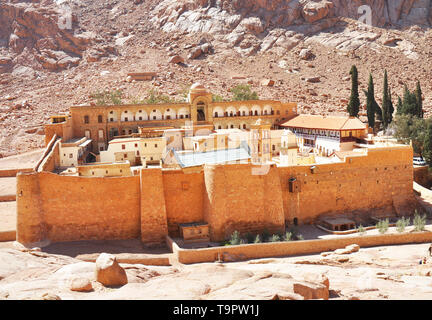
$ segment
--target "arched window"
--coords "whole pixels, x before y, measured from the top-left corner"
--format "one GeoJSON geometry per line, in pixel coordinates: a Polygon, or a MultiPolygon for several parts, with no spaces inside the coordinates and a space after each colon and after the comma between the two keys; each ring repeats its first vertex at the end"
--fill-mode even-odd
{"type": "Polygon", "coordinates": [[[103,119],[102,115],[98,115],[98,123],[103,123],[103,119]]]}

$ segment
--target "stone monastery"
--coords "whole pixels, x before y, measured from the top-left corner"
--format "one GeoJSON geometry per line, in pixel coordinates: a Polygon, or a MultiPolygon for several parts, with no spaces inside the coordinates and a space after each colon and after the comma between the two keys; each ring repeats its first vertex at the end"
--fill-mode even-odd
{"type": "Polygon", "coordinates": [[[32,172],[20,173],[17,178],[17,240],[23,244],[40,246],[53,242],[104,239],[141,239],[145,245],[162,244],[167,235],[176,238],[189,237],[211,241],[224,241],[236,230],[241,233],[282,232],[290,224],[308,224],[330,217],[347,217],[360,222],[364,216],[386,216],[408,212],[413,205],[413,151],[410,146],[380,143],[369,132],[369,128],[357,118],[299,115],[296,104],[262,100],[246,101],[213,102],[212,94],[198,83],[191,87],[187,103],[147,105],[73,106],[68,114],[52,116],[45,128],[46,151],[32,172]]]}

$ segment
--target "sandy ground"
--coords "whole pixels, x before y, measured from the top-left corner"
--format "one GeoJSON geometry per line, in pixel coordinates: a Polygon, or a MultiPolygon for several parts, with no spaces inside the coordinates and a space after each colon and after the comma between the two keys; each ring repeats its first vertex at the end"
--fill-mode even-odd
{"type": "Polygon", "coordinates": [[[5,231],[7,231],[16,230],[16,202],[0,202],[0,232],[5,231]]]}
{"type": "Polygon", "coordinates": [[[15,195],[16,193],[16,177],[1,177],[0,180],[0,197],[2,196],[11,195],[15,195]]]}
{"type": "Polygon", "coordinates": [[[0,159],[0,170],[5,169],[29,168],[32,168],[41,157],[44,151],[44,149],[38,149],[33,151],[14,156],[3,158],[0,159]]]}

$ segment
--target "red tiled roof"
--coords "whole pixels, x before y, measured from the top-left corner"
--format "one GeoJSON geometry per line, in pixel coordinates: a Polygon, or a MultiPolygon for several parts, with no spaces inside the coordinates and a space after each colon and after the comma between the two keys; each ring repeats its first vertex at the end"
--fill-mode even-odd
{"type": "Polygon", "coordinates": [[[280,125],[283,127],[294,128],[321,129],[324,130],[363,130],[367,128],[367,126],[357,118],[351,117],[324,116],[315,115],[300,115],[280,125]]]}

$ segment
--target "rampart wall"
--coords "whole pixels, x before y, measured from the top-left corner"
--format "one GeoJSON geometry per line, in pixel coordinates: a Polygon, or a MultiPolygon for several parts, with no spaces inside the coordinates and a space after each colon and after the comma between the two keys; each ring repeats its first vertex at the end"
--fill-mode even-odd
{"type": "Polygon", "coordinates": [[[356,211],[370,212],[375,210],[375,214],[404,213],[410,206],[414,200],[412,186],[413,182],[412,149],[408,147],[402,146],[392,148],[370,149],[367,156],[347,157],[344,163],[287,167],[279,169],[285,214],[285,219],[292,222],[295,217],[301,223],[309,223],[324,214],[329,216],[356,211]],[[293,177],[299,185],[299,192],[289,192],[289,181],[293,177]]]}
{"type": "Polygon", "coordinates": [[[47,241],[65,241],[107,239],[127,239],[140,237],[140,180],[139,176],[106,179],[102,178],[88,178],[61,176],[47,172],[19,174],[17,178],[17,240],[22,243],[35,243],[47,241]]]}
{"type": "Polygon", "coordinates": [[[413,190],[412,150],[409,146],[369,150],[368,156],[347,158],[345,163],[283,167],[270,166],[264,175],[252,174],[257,168],[250,164],[220,165],[205,165],[202,171],[187,174],[179,170],[143,169],[138,176],[115,178],[104,178],[60,176],[49,172],[22,173],[18,175],[17,184],[18,242],[29,243],[44,241],[64,241],[94,239],[117,239],[138,238],[149,244],[164,242],[167,234],[179,237],[178,227],[179,223],[204,222],[209,223],[211,239],[216,242],[226,239],[233,231],[248,232],[261,232],[266,229],[271,232],[280,232],[284,230],[286,220],[291,222],[296,217],[301,224],[311,222],[324,215],[347,214],[354,211],[366,212],[401,213],[401,209],[411,210],[414,201],[413,190]],[[288,181],[295,177],[300,188],[295,192],[291,192],[288,181]]]}

